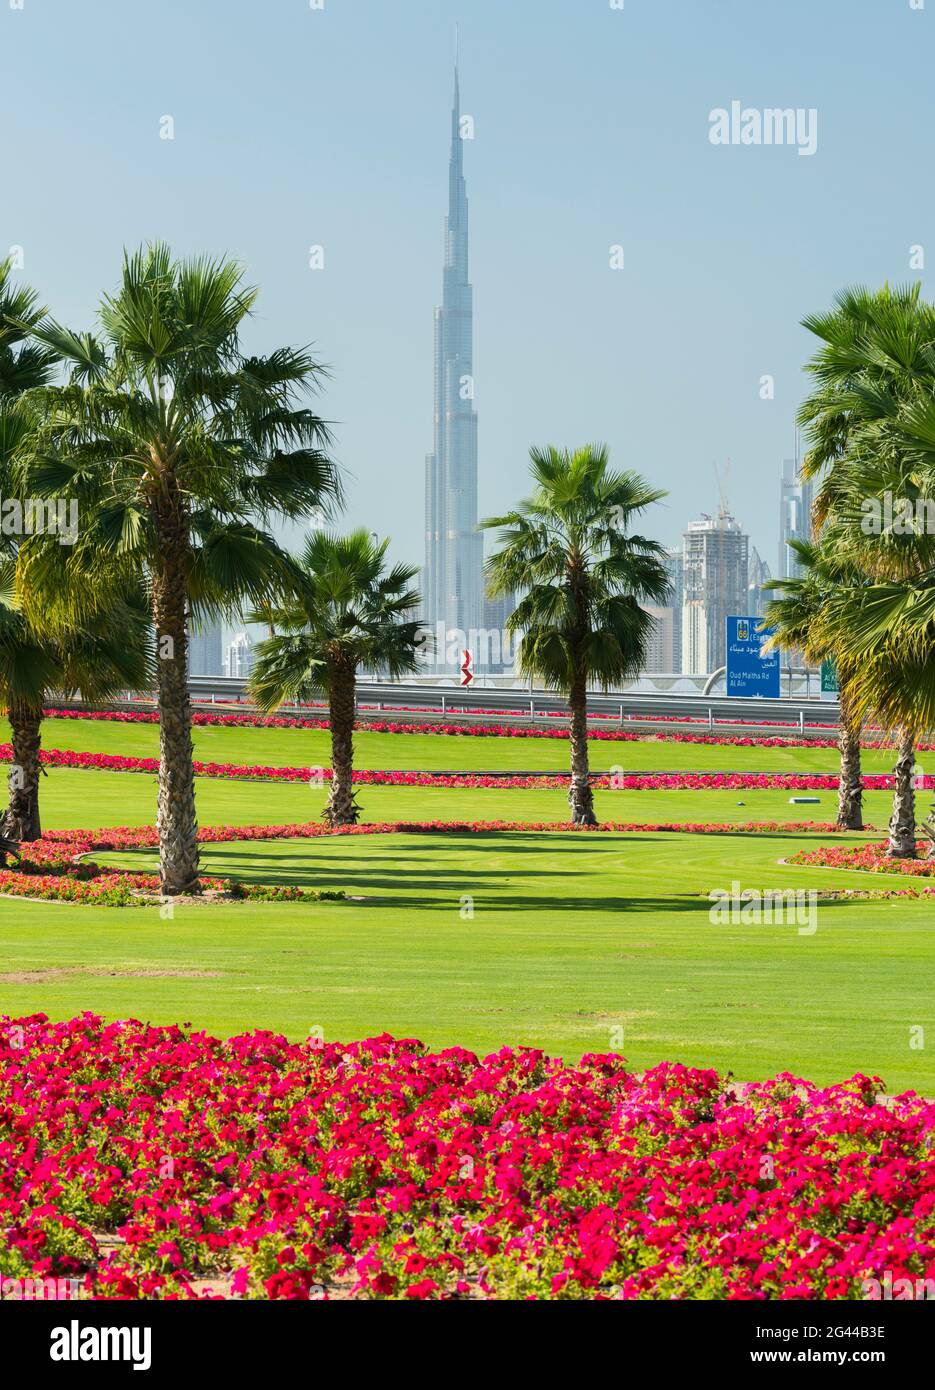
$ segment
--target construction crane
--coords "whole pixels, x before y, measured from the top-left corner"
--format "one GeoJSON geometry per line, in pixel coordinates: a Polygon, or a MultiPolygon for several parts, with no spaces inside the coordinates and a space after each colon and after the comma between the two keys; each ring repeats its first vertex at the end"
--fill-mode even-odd
{"type": "Polygon", "coordinates": [[[716,461],[714,467],[720,501],[720,516],[730,516],[730,510],[727,493],[727,487],[730,479],[731,459],[727,458],[723,478],[716,461]]]}

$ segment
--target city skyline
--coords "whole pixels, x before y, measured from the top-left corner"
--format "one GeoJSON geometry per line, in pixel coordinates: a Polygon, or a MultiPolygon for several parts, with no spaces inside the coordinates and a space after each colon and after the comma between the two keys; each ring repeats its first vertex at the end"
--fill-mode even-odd
{"type": "MultiPolygon", "coordinates": [[[[684,523],[680,545],[666,548],[665,562],[673,586],[668,604],[643,604],[656,623],[647,647],[643,674],[689,675],[710,674],[724,661],[725,620],[729,616],[760,617],[770,594],[760,587],[773,573],[751,540],[748,528],[731,511],[723,495],[719,509],[684,523]]],[[[190,663],[192,675],[239,675],[248,671],[253,633],[242,623],[196,625],[190,640],[190,663]]],[[[807,538],[812,486],[799,477],[800,459],[783,458],[779,465],[780,518],[777,579],[790,576],[797,569],[786,544],[788,538],[807,538]]],[[[472,653],[478,674],[508,673],[516,647],[504,628],[514,601],[507,597],[496,600],[483,599],[480,619],[473,629],[483,649],[472,653]]],[[[434,665],[454,671],[443,650],[434,665]]],[[[446,632],[458,630],[446,624],[446,632]]]]}
{"type": "Polygon", "coordinates": [[[0,216],[0,246],[24,248],[23,276],[68,326],[90,329],[101,289],[115,286],[123,247],[161,236],[180,254],[230,251],[262,288],[249,346],[309,343],[332,373],[318,406],[335,427],[337,457],[348,472],[347,527],[377,524],[399,560],[423,555],[422,461],[428,449],[426,384],[433,362],[425,312],[437,299],[439,167],[446,154],[452,33],[462,15],[462,78],[476,132],[470,150],[477,409],[483,424],[478,474],[480,514],[499,514],[526,492],[529,445],[607,440],[615,465],[638,469],[671,495],[655,513],[660,540],[675,545],[687,517],[712,508],[714,460],[735,459],[730,502],[762,555],[776,555],[774,466],[789,453],[811,340],[800,319],[827,308],[842,285],[928,279],[912,252],[935,220],[935,193],[912,174],[926,160],[934,8],[791,0],[759,24],[742,1],[580,6],[557,0],[505,7],[500,0],[411,0],[297,6],[163,0],[141,49],[117,0],[27,2],[22,11],[0,9],[0,34],[10,118],[9,172],[19,194],[0,216]],[[820,109],[819,148],[809,159],[781,147],[718,147],[709,142],[709,113],[732,102],[820,109]],[[877,170],[876,196],[868,214],[858,173],[877,170]],[[37,111],[31,89],[36,71],[47,74],[47,93],[37,111]],[[241,53],[256,55],[252,82],[238,80],[241,53]],[[613,245],[626,252],[622,270],[609,267],[613,245]]]}

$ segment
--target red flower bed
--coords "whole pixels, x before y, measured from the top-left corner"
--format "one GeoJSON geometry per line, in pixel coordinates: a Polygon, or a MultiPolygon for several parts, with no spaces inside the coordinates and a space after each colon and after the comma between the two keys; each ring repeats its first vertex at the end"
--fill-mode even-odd
{"type": "MultiPolygon", "coordinates": [[[[838,777],[820,774],[689,772],[660,774],[604,774],[592,776],[592,785],[602,790],[837,790],[838,777]]],[[[354,784],[457,789],[564,789],[570,784],[570,776],[541,774],[496,776],[478,773],[438,773],[418,771],[393,771],[359,769],[354,772],[354,784]]],[[[331,769],[207,762],[194,761],[197,776],[220,779],[283,782],[331,781],[331,769]]],[[[67,750],[45,749],[39,757],[45,766],[155,774],[159,770],[159,759],[67,750]]],[[[895,778],[890,774],[865,774],[862,785],[869,790],[892,790],[895,778]]],[[[13,756],[10,744],[0,745],[0,762],[9,762],[13,756]]],[[[935,788],[935,777],[918,777],[919,787],[935,788]]]]}
{"type": "Polygon", "coordinates": [[[882,1105],[879,1084],[862,1076],[824,1090],[788,1076],[732,1090],[715,1072],[662,1063],[639,1077],[616,1055],[594,1055],[572,1066],[530,1049],[505,1049],[482,1060],[457,1047],[431,1055],[418,1043],[382,1037],[348,1045],[294,1042],[263,1032],[227,1039],[131,1021],[106,1024],[91,1013],[59,1024],[41,1015],[0,1021],[0,1261],[5,1279],[64,1278],[93,1298],[211,1297],[223,1293],[263,1299],[362,1298],[864,1299],[889,1275],[894,1287],[935,1275],[935,1106],[910,1093],[882,1105]]]}
{"type": "MultiPolygon", "coordinates": [[[[627,742],[675,742],[743,747],[837,748],[835,737],[812,739],[787,735],[753,736],[716,733],[641,733],[618,729],[590,729],[590,741],[627,742]]],[[[569,740],[569,729],[498,724],[481,726],[433,722],[400,722],[368,718],[357,721],[356,728],[360,731],[407,735],[430,734],[464,737],[496,737],[569,740]]],[[[325,730],[330,728],[327,717],[317,718],[270,716],[247,712],[234,714],[197,711],[192,714],[195,726],[215,726],[325,730]]],[[[154,710],[110,711],[92,711],[50,708],[43,713],[48,719],[96,720],[127,723],[158,724],[158,712],[154,710]]],[[[663,725],[675,721],[676,716],[640,716],[643,723],[650,719],[663,725]]],[[[874,749],[893,748],[892,742],[868,741],[862,746],[874,749]]],[[[918,743],[919,751],[935,751],[935,743],[918,743]]],[[[783,727],[794,727],[779,720],[755,722],[783,727]]],[[[811,726],[833,729],[831,724],[811,726]]],[[[706,722],[679,719],[679,722],[706,722]]]]}
{"type": "Polygon", "coordinates": [[[873,873],[898,874],[920,877],[935,877],[935,860],[926,858],[930,848],[929,841],[918,841],[917,845],[918,859],[894,859],[887,856],[887,846],[886,842],[844,847],[836,846],[823,846],[815,850],[799,851],[788,859],[788,863],[832,868],[857,870],[873,873]]]}
{"type": "MultiPolygon", "coordinates": [[[[98,906],[127,907],[151,905],[148,899],[139,895],[158,893],[160,889],[159,879],[155,876],[129,873],[121,870],[103,871],[93,864],[65,867],[61,871],[42,874],[5,869],[0,871],[0,894],[49,901],[98,906]]],[[[219,884],[203,881],[203,886],[217,888],[219,884]]]]}
{"type": "MultiPolygon", "coordinates": [[[[116,907],[143,907],[152,905],[152,895],[160,893],[161,885],[158,877],[119,869],[104,871],[91,863],[67,868],[57,873],[37,874],[12,870],[0,870],[0,895],[86,905],[116,907]]],[[[271,902],[315,902],[343,900],[346,895],[340,892],[310,890],[284,885],[248,885],[228,880],[202,876],[199,881],[201,893],[222,893],[235,900],[271,902]]]]}
{"type": "MultiPolygon", "coordinates": [[[[48,833],[42,840],[22,845],[20,862],[14,867],[0,869],[0,894],[43,900],[116,907],[151,905],[152,894],[159,894],[161,886],[158,876],[121,869],[103,869],[85,857],[94,850],[115,852],[158,845],[158,836],[153,828],[137,831],[119,829],[114,832],[65,831],[48,833]]],[[[237,900],[305,902],[341,900],[347,896],[342,892],[277,885],[247,885],[227,879],[204,876],[199,880],[201,892],[222,893],[237,900]]]]}
{"type": "MultiPolygon", "coordinates": [[[[500,832],[574,833],[589,834],[637,832],[644,833],[745,834],[800,833],[835,833],[839,829],[834,823],[762,821],[736,824],[702,823],[608,822],[595,827],[556,822],[501,821],[443,821],[364,823],[358,825],[333,828],[321,821],[275,825],[232,825],[199,827],[198,840],[202,844],[341,836],[367,836],[400,833],[429,834],[484,834],[500,832]]],[[[73,856],[96,852],[117,852],[158,846],[157,830],[152,826],[100,828],[48,830],[41,841],[23,847],[26,855],[61,857],[61,846],[68,846],[73,856]]]]}

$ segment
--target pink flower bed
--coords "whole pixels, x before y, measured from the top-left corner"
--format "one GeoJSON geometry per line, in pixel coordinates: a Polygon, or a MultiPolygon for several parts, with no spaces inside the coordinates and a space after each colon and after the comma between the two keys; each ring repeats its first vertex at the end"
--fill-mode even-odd
{"type": "MultiPolygon", "coordinates": [[[[104,871],[93,865],[83,864],[44,874],[8,869],[0,870],[0,895],[95,906],[126,907],[147,905],[147,899],[139,895],[158,893],[160,888],[159,877],[128,873],[122,870],[104,871]]],[[[217,888],[219,884],[203,881],[203,886],[217,888]]]]}
{"type": "Polygon", "coordinates": [[[929,853],[930,845],[928,841],[917,841],[918,859],[895,859],[887,857],[887,843],[874,843],[855,846],[823,846],[815,850],[800,851],[788,858],[788,863],[840,869],[860,870],[864,872],[907,875],[919,877],[935,877],[935,861],[924,857],[929,853]]]}
{"type": "MultiPolygon", "coordinates": [[[[0,895],[85,905],[115,907],[143,907],[152,905],[151,895],[161,893],[159,877],[119,869],[103,870],[92,864],[82,864],[55,873],[37,874],[12,870],[0,870],[0,895]]],[[[228,880],[202,876],[199,881],[201,892],[221,892],[237,900],[271,902],[318,902],[344,899],[345,895],[339,892],[308,890],[286,885],[246,885],[228,880]]]]}
{"type": "Polygon", "coordinates": [[[590,1055],[571,1065],[529,1049],[504,1049],[482,1060],[458,1047],[431,1054],[419,1042],[378,1038],[352,1044],[296,1042],[262,1031],[221,1041],[204,1033],[86,1015],[57,1024],[40,1015],[0,1021],[0,1265],[6,1278],[71,1277],[86,1296],[101,1299],[242,1297],[299,1300],[338,1297],[381,1299],[862,1299],[865,1280],[935,1276],[935,1107],[911,1092],[883,1105],[878,1082],[862,1076],[824,1090],[789,1076],[732,1089],[714,1072],[665,1063],[637,1076],[618,1055],[590,1055]]]}
{"type": "MultiPolygon", "coordinates": [[[[0,895],[91,905],[120,907],[149,905],[152,894],[159,894],[161,885],[158,876],[121,869],[103,869],[85,856],[96,850],[116,852],[158,845],[158,836],[153,828],[138,831],[119,829],[113,832],[66,831],[49,833],[43,839],[22,845],[20,862],[14,867],[0,868],[0,895]]],[[[237,899],[270,902],[316,902],[344,899],[344,893],[279,885],[246,885],[229,879],[204,876],[199,880],[201,892],[220,892],[237,899]]]]}
{"type": "MultiPolygon", "coordinates": [[[[835,775],[771,773],[677,773],[594,775],[591,783],[600,790],[837,790],[838,779],[835,775]]],[[[476,773],[439,773],[416,771],[393,771],[359,769],[354,772],[354,784],[459,789],[560,789],[569,787],[570,776],[541,774],[496,776],[476,773]]],[[[332,769],[194,761],[197,776],[222,779],[291,782],[330,781],[332,769]]],[[[159,759],[79,751],[46,749],[40,755],[45,766],[153,774],[159,771],[159,759]]],[[[892,790],[895,778],[889,774],[868,774],[862,778],[867,790],[892,790]]],[[[0,762],[9,762],[13,756],[10,744],[0,745],[0,762]]],[[[918,777],[920,787],[935,788],[935,776],[918,777]]]]}

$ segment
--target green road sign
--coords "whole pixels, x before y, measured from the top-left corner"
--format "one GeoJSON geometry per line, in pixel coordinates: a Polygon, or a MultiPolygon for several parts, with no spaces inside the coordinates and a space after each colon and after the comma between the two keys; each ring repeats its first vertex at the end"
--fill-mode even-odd
{"type": "Polygon", "coordinates": [[[839,693],[839,685],[836,664],[832,658],[822,663],[821,670],[821,694],[823,698],[832,699],[836,698],[839,693]]]}

